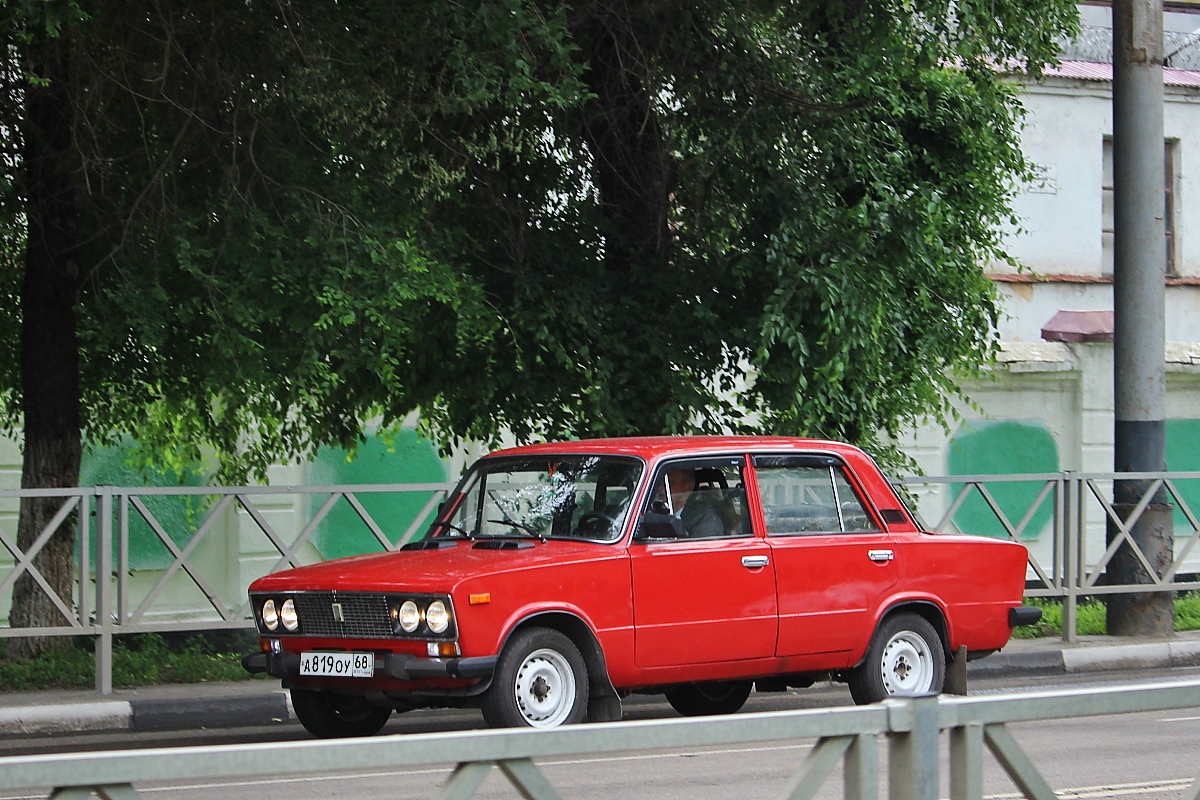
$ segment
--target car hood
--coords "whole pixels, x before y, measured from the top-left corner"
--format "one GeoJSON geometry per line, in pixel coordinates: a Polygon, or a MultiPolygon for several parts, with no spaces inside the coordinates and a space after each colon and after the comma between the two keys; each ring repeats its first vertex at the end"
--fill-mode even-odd
{"type": "Polygon", "coordinates": [[[249,592],[318,591],[324,590],[449,592],[462,580],[533,568],[615,558],[624,553],[624,548],[618,544],[604,544],[551,540],[545,542],[503,539],[474,541],[457,540],[440,548],[404,550],[338,559],[270,574],[252,582],[249,592]]]}

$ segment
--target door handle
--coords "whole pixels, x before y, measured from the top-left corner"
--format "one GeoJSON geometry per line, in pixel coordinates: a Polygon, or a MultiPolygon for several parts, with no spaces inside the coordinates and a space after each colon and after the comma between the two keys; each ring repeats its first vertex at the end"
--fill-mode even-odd
{"type": "Polygon", "coordinates": [[[750,569],[761,568],[767,566],[769,562],[768,556],[763,555],[758,555],[754,556],[744,556],[740,559],[743,566],[750,569]]]}
{"type": "Polygon", "coordinates": [[[894,554],[893,550],[887,549],[874,549],[868,551],[868,558],[874,562],[879,563],[890,561],[894,559],[894,554]]]}

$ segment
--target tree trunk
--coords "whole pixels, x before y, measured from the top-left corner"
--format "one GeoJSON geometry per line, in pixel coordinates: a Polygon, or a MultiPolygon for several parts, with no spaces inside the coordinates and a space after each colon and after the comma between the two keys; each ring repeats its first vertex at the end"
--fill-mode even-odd
{"type": "Polygon", "coordinates": [[[655,107],[658,88],[652,81],[650,66],[637,33],[646,28],[645,21],[633,17],[627,8],[598,4],[574,28],[587,68],[583,77],[594,96],[587,108],[581,132],[593,157],[593,175],[605,220],[605,265],[613,285],[631,295],[654,297],[661,307],[660,324],[649,331],[627,331],[629,345],[624,370],[635,373],[665,376],[660,383],[638,383],[639,391],[622,396],[617,403],[624,413],[620,420],[609,418],[610,428],[593,432],[609,435],[652,434],[678,432],[672,421],[679,404],[672,392],[670,351],[693,343],[686,326],[670,319],[681,310],[680,293],[697,293],[690,281],[671,272],[672,235],[668,218],[674,189],[674,166],[655,107]],[[655,343],[639,343],[639,337],[655,336],[655,343]]]}
{"type": "Polygon", "coordinates": [[[654,91],[636,32],[640,21],[603,7],[576,30],[588,65],[585,79],[594,96],[583,131],[594,156],[596,181],[608,226],[606,264],[625,277],[638,278],[638,271],[663,267],[668,259],[670,239],[668,220],[672,189],[671,160],[654,107],[654,91]]]}
{"type": "MultiPolygon", "coordinates": [[[[76,245],[75,198],[72,176],[72,118],[69,88],[69,40],[65,34],[31,45],[25,65],[27,72],[45,80],[26,85],[26,116],[23,134],[23,184],[28,224],[21,303],[21,365],[24,442],[22,489],[72,487],[78,484],[81,453],[81,423],[79,405],[79,368],[75,316],[79,272],[73,260],[76,245]]],[[[36,554],[33,565],[65,607],[73,608],[75,514],[65,520],[36,554]]],[[[70,623],[41,585],[26,571],[14,584],[10,624],[12,628],[62,626],[70,623]]],[[[65,501],[60,498],[24,498],[21,504],[18,526],[18,546],[28,554],[65,501]]],[[[64,638],[35,636],[11,640],[9,654],[33,657],[64,638]]]]}

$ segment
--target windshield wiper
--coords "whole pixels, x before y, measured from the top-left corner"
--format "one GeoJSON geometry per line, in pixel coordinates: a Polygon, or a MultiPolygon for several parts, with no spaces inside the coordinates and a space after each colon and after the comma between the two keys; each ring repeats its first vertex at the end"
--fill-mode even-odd
{"type": "Polygon", "coordinates": [[[472,541],[476,539],[478,534],[475,532],[469,532],[458,526],[448,521],[435,522],[435,526],[444,529],[448,529],[465,538],[472,541]]]}
{"type": "Polygon", "coordinates": [[[543,532],[525,523],[520,522],[513,519],[509,516],[507,511],[503,508],[493,490],[489,490],[488,494],[495,504],[497,509],[502,515],[503,519],[488,519],[489,522],[508,525],[517,530],[525,531],[528,535],[535,537],[544,543],[547,538],[543,532]]]}
{"type": "Polygon", "coordinates": [[[532,526],[507,518],[502,519],[487,519],[488,522],[508,525],[538,539],[543,542],[547,541],[547,536],[542,532],[532,526]]]}

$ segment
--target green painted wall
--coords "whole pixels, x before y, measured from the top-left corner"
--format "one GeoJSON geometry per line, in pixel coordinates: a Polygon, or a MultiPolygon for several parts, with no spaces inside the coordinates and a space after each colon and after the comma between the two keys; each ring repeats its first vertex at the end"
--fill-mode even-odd
{"type": "MultiPolygon", "coordinates": [[[[964,425],[951,441],[947,454],[947,467],[950,475],[1044,473],[1060,471],[1058,447],[1051,433],[1040,420],[1020,421],[973,421],[964,425]]],[[[960,489],[970,493],[953,518],[960,531],[997,537],[1006,537],[1005,528],[975,488],[960,489]]],[[[987,488],[1012,525],[1018,525],[1042,489],[1044,483],[1019,481],[1008,483],[990,483],[987,488]]],[[[1051,522],[1053,511],[1053,497],[1045,498],[1023,533],[1022,539],[1037,539],[1051,522]]]]}
{"type": "MultiPolygon", "coordinates": [[[[378,437],[370,438],[349,461],[347,451],[337,448],[321,448],[309,469],[307,484],[316,486],[357,484],[438,483],[447,481],[447,470],[435,447],[411,430],[405,430],[390,444],[378,437]]],[[[379,551],[381,546],[350,504],[342,499],[333,507],[314,533],[313,544],[325,559],[379,551]]],[[[365,509],[392,542],[397,541],[431,498],[430,492],[356,494],[365,509]]],[[[327,496],[310,496],[309,518],[317,512],[327,496]]],[[[432,511],[422,525],[432,521],[432,511]]],[[[423,529],[418,531],[416,539],[424,533],[423,529]]]]}
{"type": "MultiPolygon", "coordinates": [[[[1168,471],[1177,472],[1200,472],[1200,419],[1172,419],[1166,421],[1166,462],[1168,471]]],[[[1193,514],[1200,517],[1200,480],[1175,480],[1174,485],[1193,514]]],[[[1175,536],[1190,536],[1193,529],[1182,511],[1177,509],[1174,516],[1175,536]]]]}
{"type": "MultiPolygon", "coordinates": [[[[202,486],[207,482],[197,466],[187,471],[181,481],[177,475],[156,471],[140,472],[129,457],[134,443],[127,439],[115,446],[90,446],[86,448],[81,463],[80,486],[109,485],[119,487],[147,486],[151,487],[202,486]]],[[[145,497],[143,501],[147,509],[176,545],[183,549],[192,534],[202,523],[211,499],[206,497],[145,497]]],[[[175,557],[142,516],[131,506],[129,512],[129,567],[136,570],[166,569],[175,557]]],[[[89,535],[92,558],[95,554],[95,531],[93,527],[89,535]]]]}

